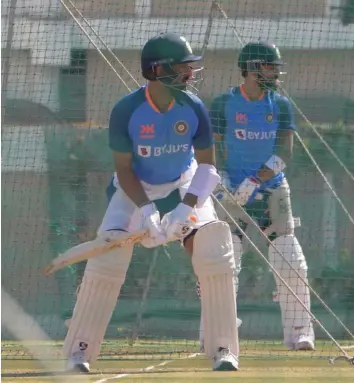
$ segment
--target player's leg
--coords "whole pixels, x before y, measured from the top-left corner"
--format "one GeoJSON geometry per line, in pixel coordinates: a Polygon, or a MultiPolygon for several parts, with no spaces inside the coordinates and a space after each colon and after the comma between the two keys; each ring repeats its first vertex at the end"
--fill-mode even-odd
{"type": "MultiPolygon", "coordinates": [[[[294,234],[294,222],[292,211],[289,185],[285,179],[280,187],[272,191],[269,197],[269,212],[272,224],[274,225],[276,237],[273,241],[274,245],[290,263],[295,270],[307,281],[307,263],[302,248],[294,234]]],[[[280,281],[274,274],[278,291],[279,301],[281,310],[284,335],[284,342],[290,349],[303,350],[314,349],[314,333],[311,318],[309,314],[280,281]]],[[[310,293],[309,289],[305,284],[294,272],[279,254],[270,245],[269,250],[269,260],[280,275],[292,289],[306,306],[310,311],[310,293]]]]}
{"type": "Polygon", "coordinates": [[[229,225],[217,219],[212,200],[209,198],[201,209],[195,209],[198,225],[198,229],[185,240],[185,247],[192,255],[192,262],[195,273],[200,283],[202,316],[204,328],[204,339],[206,356],[213,361],[213,370],[238,370],[238,364],[239,347],[238,338],[236,297],[235,288],[237,276],[232,237],[229,225]]]}
{"type": "MultiPolygon", "coordinates": [[[[236,269],[235,276],[235,295],[237,299],[238,283],[238,276],[241,270],[241,259],[243,250],[241,237],[239,233],[233,232],[232,237],[234,250],[235,264],[236,269]]],[[[204,223],[208,222],[208,216],[212,217],[211,213],[215,208],[215,213],[219,220],[232,224],[228,216],[222,208],[217,204],[213,207],[212,201],[210,201],[210,205],[206,204],[205,218],[204,223]]],[[[204,344],[204,330],[203,315],[201,312],[199,332],[200,349],[201,353],[205,351],[204,344]]],[[[236,207],[227,199],[222,199],[222,203],[225,209],[232,215],[236,207]]],[[[200,300],[201,294],[200,283],[198,279],[196,286],[196,293],[200,300]]],[[[243,323],[241,319],[237,318],[237,328],[243,323]]],[[[244,229],[246,225],[240,221],[240,224],[244,229]]],[[[223,181],[227,181],[227,177],[223,177],[223,181]]],[[[218,190],[216,190],[214,195],[218,195],[218,190]]],[[[227,184],[224,186],[228,186],[227,184]]]]}
{"type": "MultiPolygon", "coordinates": [[[[236,269],[235,270],[235,296],[237,301],[238,285],[238,277],[241,270],[241,259],[243,250],[242,247],[242,242],[240,238],[237,234],[233,233],[232,238],[234,251],[235,265],[236,269]]],[[[204,331],[203,316],[201,312],[200,321],[199,334],[200,348],[200,352],[205,352],[204,343],[204,331]]],[[[201,298],[201,291],[199,279],[196,284],[196,293],[199,298],[201,298]]],[[[240,327],[242,323],[241,319],[237,318],[237,327],[240,327]]]]}
{"type": "Polygon", "coordinates": [[[228,224],[221,221],[215,221],[207,224],[198,229],[193,239],[193,247],[192,262],[195,273],[199,280],[201,291],[201,303],[204,332],[204,346],[206,356],[213,361],[213,370],[237,370],[238,366],[239,344],[238,340],[237,313],[235,287],[236,281],[236,270],[231,232],[228,224]]]}
{"type": "MultiPolygon", "coordinates": [[[[116,304],[132,257],[133,246],[122,248],[114,249],[101,256],[88,260],[72,317],[64,344],[63,351],[68,360],[68,370],[79,370],[85,372],[89,372],[89,364],[95,361],[98,357],[106,330],[116,304]]],[[[98,232],[98,236],[107,237],[117,237],[128,225],[132,214],[135,208],[133,204],[119,188],[112,197],[98,232]]]]}

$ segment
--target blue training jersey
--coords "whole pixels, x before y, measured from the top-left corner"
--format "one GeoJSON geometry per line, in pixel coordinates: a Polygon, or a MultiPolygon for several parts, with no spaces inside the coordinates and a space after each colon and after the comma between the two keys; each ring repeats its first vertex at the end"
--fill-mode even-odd
{"type": "Polygon", "coordinates": [[[213,133],[208,112],[202,101],[196,96],[188,92],[183,92],[178,103],[173,101],[166,113],[161,113],[152,102],[148,91],[148,87],[144,86],[121,99],[114,107],[110,116],[109,131],[109,147],[114,151],[133,154],[133,168],[139,179],[153,185],[159,185],[175,181],[189,168],[194,157],[194,149],[207,149],[213,145],[213,133]]]}
{"type": "MultiPolygon", "coordinates": [[[[225,167],[232,188],[236,188],[245,178],[254,176],[261,167],[275,152],[277,130],[282,129],[295,130],[292,108],[288,99],[277,92],[265,91],[261,99],[257,101],[250,101],[244,93],[242,87],[235,87],[229,91],[216,97],[213,101],[210,110],[210,114],[214,133],[223,135],[227,154],[226,158],[225,167]]],[[[269,180],[263,183],[260,190],[280,186],[285,174],[281,172],[269,180]]]]}

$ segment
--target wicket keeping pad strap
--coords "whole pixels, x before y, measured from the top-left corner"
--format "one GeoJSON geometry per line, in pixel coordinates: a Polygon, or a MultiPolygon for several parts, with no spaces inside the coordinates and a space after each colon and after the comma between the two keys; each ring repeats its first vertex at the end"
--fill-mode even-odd
{"type": "Polygon", "coordinates": [[[265,164],[269,169],[273,170],[275,174],[279,174],[281,172],[286,168],[286,164],[280,157],[276,155],[272,155],[267,161],[265,164]]]}
{"type": "Polygon", "coordinates": [[[208,164],[203,163],[198,165],[197,169],[192,179],[191,183],[187,192],[194,195],[198,197],[198,199],[196,207],[199,208],[204,204],[207,199],[212,193],[217,185],[219,184],[221,179],[217,172],[215,166],[208,164]]]}

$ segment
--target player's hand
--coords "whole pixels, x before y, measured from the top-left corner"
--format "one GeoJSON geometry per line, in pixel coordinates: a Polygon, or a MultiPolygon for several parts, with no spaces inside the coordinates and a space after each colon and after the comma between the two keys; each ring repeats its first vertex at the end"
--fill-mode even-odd
{"type": "Polygon", "coordinates": [[[132,216],[129,227],[130,232],[137,231],[142,229],[146,229],[148,233],[148,237],[142,240],[141,244],[145,247],[150,248],[158,246],[163,244],[167,242],[167,239],[161,227],[160,214],[156,208],[155,204],[151,202],[136,209],[132,216]]]}
{"type": "Polygon", "coordinates": [[[194,228],[197,219],[193,215],[193,208],[181,202],[175,209],[168,213],[164,216],[161,222],[161,226],[169,242],[171,241],[180,240],[187,236],[194,228]]]}
{"type": "Polygon", "coordinates": [[[246,205],[250,200],[252,198],[255,196],[257,191],[261,185],[260,181],[256,178],[252,177],[248,178],[246,178],[239,186],[236,190],[234,194],[234,197],[238,203],[242,206],[246,205]]]}

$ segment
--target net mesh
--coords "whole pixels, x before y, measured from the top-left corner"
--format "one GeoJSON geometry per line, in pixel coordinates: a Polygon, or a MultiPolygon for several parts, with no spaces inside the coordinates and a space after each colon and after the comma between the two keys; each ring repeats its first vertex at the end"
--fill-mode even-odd
{"type": "MultiPolygon", "coordinates": [[[[319,130],[326,141],[350,170],[354,172],[354,156],[352,151],[354,119],[354,52],[353,5],[351,1],[299,0],[225,0],[217,2],[202,0],[81,0],[13,1],[3,1],[2,46],[2,91],[3,113],[2,136],[2,284],[60,345],[66,333],[65,321],[71,317],[77,288],[82,277],[84,264],[69,267],[50,277],[42,276],[42,268],[59,253],[77,244],[93,238],[107,204],[105,190],[113,171],[106,130],[109,114],[114,103],[137,85],[110,53],[109,48],[125,66],[138,83],[143,84],[140,69],[140,49],[147,39],[160,32],[169,31],[183,33],[195,50],[205,53],[205,69],[198,93],[208,106],[216,95],[242,82],[235,60],[244,42],[261,39],[277,42],[288,65],[284,86],[304,114],[319,130]]],[[[166,249],[149,250],[137,248],[118,304],[106,334],[102,357],[129,353],[143,355],[177,355],[198,350],[200,303],[195,291],[195,279],[189,259],[177,244],[173,244],[166,249]],[[145,301],[148,272],[154,256],[156,260],[145,301]],[[132,334],[140,339],[133,345],[129,339],[132,334]]],[[[310,283],[344,322],[354,331],[354,228],[297,141],[293,163],[287,174],[292,190],[293,210],[303,223],[297,234],[308,261],[310,283]]],[[[240,331],[244,355],[269,356],[287,355],[281,344],[282,332],[279,305],[274,297],[275,285],[272,274],[257,254],[249,250],[243,257],[238,300],[239,316],[243,321],[240,331]]],[[[353,217],[352,181],[319,141],[299,113],[296,113],[298,132],[353,217]]],[[[312,305],[315,314],[336,339],[347,341],[348,337],[329,313],[315,300],[312,305]]],[[[3,358],[30,357],[4,330],[3,358]]],[[[336,351],[321,331],[316,330],[320,342],[314,355],[331,355],[336,351]]]]}

